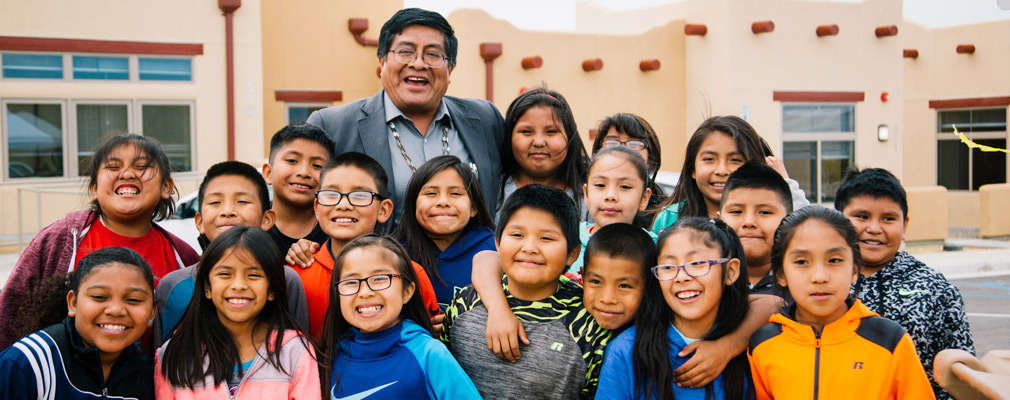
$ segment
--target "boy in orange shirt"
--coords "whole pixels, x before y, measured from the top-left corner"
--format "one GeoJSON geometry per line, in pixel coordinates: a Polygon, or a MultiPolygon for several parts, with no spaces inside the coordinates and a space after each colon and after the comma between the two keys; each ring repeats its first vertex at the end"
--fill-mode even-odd
{"type": "MultiPolygon", "coordinates": [[[[393,202],[387,198],[388,177],[380,164],[365,154],[354,152],[347,152],[330,159],[320,172],[320,189],[315,193],[314,210],[319,226],[329,238],[313,255],[314,261],[306,268],[291,266],[301,277],[305,289],[309,312],[309,333],[316,337],[321,333],[325,316],[329,303],[329,293],[334,261],[345,245],[355,238],[373,232],[377,224],[383,223],[389,219],[393,211],[393,202]]],[[[421,293],[431,318],[439,314],[439,309],[433,288],[423,269],[418,264],[412,263],[418,278],[421,293]]]]}

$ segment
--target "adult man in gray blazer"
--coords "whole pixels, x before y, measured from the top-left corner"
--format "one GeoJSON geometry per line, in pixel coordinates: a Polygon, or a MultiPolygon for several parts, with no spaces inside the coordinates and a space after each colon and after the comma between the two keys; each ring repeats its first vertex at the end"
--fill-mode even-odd
{"type": "Polygon", "coordinates": [[[427,160],[445,154],[455,155],[475,168],[488,209],[494,211],[498,201],[501,167],[499,151],[504,142],[504,120],[493,104],[485,100],[445,96],[450,74],[456,63],[457,42],[453,29],[442,16],[434,12],[412,8],[400,10],[383,25],[379,35],[378,54],[383,89],[371,97],[313,112],[306,121],[324,129],[335,141],[335,154],[351,151],[362,152],[374,158],[385,168],[390,179],[389,187],[398,220],[407,184],[414,171],[427,160]]]}

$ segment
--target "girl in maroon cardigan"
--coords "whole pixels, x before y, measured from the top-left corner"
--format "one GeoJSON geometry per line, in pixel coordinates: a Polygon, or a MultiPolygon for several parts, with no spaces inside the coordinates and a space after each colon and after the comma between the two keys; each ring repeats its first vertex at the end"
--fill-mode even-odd
{"type": "Polygon", "coordinates": [[[73,212],[40,230],[22,254],[0,295],[0,350],[17,341],[20,322],[15,319],[18,310],[31,295],[31,289],[39,286],[46,278],[58,274],[62,276],[74,270],[81,258],[99,248],[117,246],[130,248],[140,253],[151,266],[155,277],[155,285],[165,274],[198,261],[200,256],[183,241],[161,228],[154,222],[169,217],[174,211],[173,195],[177,191],[170,175],[171,169],[168,156],[154,139],[136,134],[119,134],[109,138],[96,149],[90,163],[88,188],[92,199],[90,210],[73,212]]]}

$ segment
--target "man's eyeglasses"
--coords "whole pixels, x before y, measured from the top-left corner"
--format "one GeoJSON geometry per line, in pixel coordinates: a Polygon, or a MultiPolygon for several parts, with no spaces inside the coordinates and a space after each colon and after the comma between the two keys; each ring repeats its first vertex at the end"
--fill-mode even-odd
{"type": "MultiPolygon", "coordinates": [[[[441,53],[433,51],[424,51],[421,56],[423,63],[430,68],[439,68],[445,66],[447,57],[441,53]]],[[[398,62],[405,64],[409,64],[415,61],[418,54],[414,49],[403,48],[405,49],[391,50],[390,51],[393,55],[393,59],[398,62]]]]}
{"type": "Polygon", "coordinates": [[[723,264],[731,260],[728,258],[721,258],[714,260],[696,260],[683,265],[665,264],[656,266],[651,268],[653,274],[658,280],[665,281],[676,279],[682,269],[688,276],[696,278],[707,275],[710,271],[712,265],[723,264]]]}
{"type": "Polygon", "coordinates": [[[318,204],[325,206],[333,206],[338,204],[343,197],[346,197],[351,205],[361,207],[368,206],[372,204],[374,198],[380,198],[384,197],[374,192],[361,190],[357,191],[353,191],[346,193],[334,190],[317,190],[315,193],[318,204]]]}
{"type": "Polygon", "coordinates": [[[340,281],[336,283],[337,289],[339,294],[345,296],[350,296],[356,294],[360,291],[361,283],[365,282],[370,290],[375,291],[385,290],[391,286],[392,278],[402,278],[402,275],[396,274],[377,274],[361,279],[348,279],[340,281]]]}
{"type": "Polygon", "coordinates": [[[628,147],[631,149],[638,151],[645,149],[647,147],[647,143],[643,141],[639,140],[620,141],[618,140],[609,139],[603,141],[603,146],[606,147],[618,146],[619,145],[628,147]]]}

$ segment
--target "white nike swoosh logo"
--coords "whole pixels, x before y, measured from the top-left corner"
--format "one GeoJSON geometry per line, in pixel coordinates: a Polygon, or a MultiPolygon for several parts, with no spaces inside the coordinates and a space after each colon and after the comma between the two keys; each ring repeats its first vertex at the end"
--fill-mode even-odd
{"type": "Polygon", "coordinates": [[[331,398],[335,400],[360,400],[366,398],[372,394],[398,382],[399,381],[396,381],[362,392],[345,397],[337,398],[331,390],[331,398]]]}

